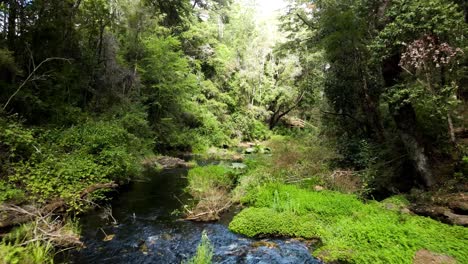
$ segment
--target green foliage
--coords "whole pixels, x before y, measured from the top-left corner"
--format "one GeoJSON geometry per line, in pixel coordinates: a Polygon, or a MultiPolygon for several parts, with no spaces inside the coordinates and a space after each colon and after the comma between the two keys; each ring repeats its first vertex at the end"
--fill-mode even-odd
{"type": "Polygon", "coordinates": [[[209,165],[211,166],[198,167],[191,169],[188,174],[188,190],[194,197],[198,198],[202,197],[204,193],[209,192],[215,189],[220,188],[227,190],[231,187],[235,180],[235,176],[234,172],[230,169],[222,165],[209,165]]]}
{"type": "Polygon", "coordinates": [[[54,252],[54,248],[52,243],[48,241],[34,241],[35,229],[34,224],[25,224],[15,228],[3,238],[0,244],[0,264],[21,264],[23,263],[28,264],[53,263],[54,252]],[[25,243],[25,242],[30,241],[32,242],[25,243]]]}
{"type": "Polygon", "coordinates": [[[296,237],[313,238],[318,236],[317,226],[314,222],[314,217],[311,215],[298,216],[291,212],[278,212],[273,209],[267,208],[247,208],[240,212],[229,225],[231,231],[251,237],[274,236],[285,236],[296,237]]]}
{"type": "Polygon", "coordinates": [[[269,235],[281,235],[310,238],[319,237],[323,243],[314,254],[326,261],[338,260],[353,263],[412,263],[414,255],[417,250],[424,249],[453,256],[462,263],[468,261],[467,249],[464,241],[468,238],[468,234],[464,227],[449,226],[427,218],[403,214],[397,211],[390,211],[383,208],[380,203],[372,202],[365,204],[354,196],[325,191],[319,192],[314,192],[287,185],[267,185],[256,190],[255,199],[251,202],[252,207],[246,209],[236,216],[229,226],[231,230],[250,236],[269,235]]]}
{"type": "Polygon", "coordinates": [[[7,72],[10,74],[14,75],[19,73],[19,71],[18,67],[15,62],[15,59],[12,52],[6,49],[4,49],[0,48],[0,72],[7,72]]]}
{"type": "Polygon", "coordinates": [[[392,3],[392,4],[385,15],[392,19],[379,34],[374,43],[375,48],[388,55],[395,51],[395,48],[402,48],[404,44],[416,39],[427,34],[433,34],[442,38],[443,41],[448,41],[455,42],[460,41],[463,34],[459,35],[466,27],[462,13],[457,5],[453,1],[441,0],[423,0],[409,1],[399,0],[392,3]]]}
{"type": "MultiPolygon", "coordinates": [[[[2,152],[8,165],[9,173],[1,185],[2,193],[1,201],[20,201],[25,194],[35,201],[44,202],[59,197],[64,199],[72,210],[78,211],[82,210],[85,202],[80,196],[81,192],[91,185],[98,183],[106,183],[112,181],[122,183],[139,174],[141,170],[139,160],[143,155],[149,153],[150,140],[144,136],[150,136],[144,122],[128,124],[130,114],[120,121],[89,121],[70,128],[44,131],[23,129],[20,125],[15,122],[2,120],[5,133],[2,133],[4,148],[7,152],[2,152]],[[14,187],[21,186],[21,190],[14,187]]],[[[99,198],[99,192],[88,198],[99,198]]]]}
{"type": "Polygon", "coordinates": [[[37,241],[36,242],[30,243],[25,247],[20,247],[13,245],[2,243],[0,243],[0,264],[26,264],[53,263],[53,246],[51,243],[43,244],[37,241]]]}
{"type": "Polygon", "coordinates": [[[461,164],[461,171],[462,175],[468,175],[468,155],[464,155],[466,156],[463,156],[461,164]]]}
{"type": "Polygon", "coordinates": [[[0,166],[4,166],[10,162],[14,162],[23,159],[28,159],[35,151],[34,144],[37,144],[34,139],[33,130],[24,128],[24,127],[13,119],[11,120],[4,118],[0,117],[0,154],[2,158],[0,162],[0,166]]]}
{"type": "Polygon", "coordinates": [[[201,236],[201,240],[197,248],[196,254],[192,258],[187,261],[184,261],[183,264],[211,264],[212,262],[213,254],[213,250],[214,250],[205,231],[204,231],[201,236]]]}
{"type": "Polygon", "coordinates": [[[3,202],[8,201],[12,201],[16,203],[19,203],[25,200],[25,194],[23,190],[19,189],[8,183],[2,180],[0,180],[0,204],[3,202]]]}
{"type": "Polygon", "coordinates": [[[256,190],[255,198],[251,202],[251,207],[243,211],[234,218],[230,225],[231,230],[250,236],[269,235],[283,235],[310,238],[319,237],[323,243],[314,254],[326,261],[343,261],[351,263],[412,263],[414,255],[417,250],[424,249],[453,256],[461,263],[468,261],[468,256],[464,247],[464,241],[468,238],[468,234],[464,227],[450,226],[435,221],[428,218],[403,214],[398,211],[390,211],[384,208],[380,203],[372,202],[365,204],[352,195],[348,195],[326,191],[314,192],[287,185],[267,185],[256,190]]]}

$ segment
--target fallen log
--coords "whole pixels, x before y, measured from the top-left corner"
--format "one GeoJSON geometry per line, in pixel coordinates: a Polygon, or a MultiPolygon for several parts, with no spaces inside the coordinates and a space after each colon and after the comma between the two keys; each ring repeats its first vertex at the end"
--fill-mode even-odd
{"type": "MultiPolygon", "coordinates": [[[[49,215],[62,210],[66,207],[66,201],[60,198],[52,201],[40,208],[32,205],[27,205],[23,207],[18,206],[14,205],[0,205],[0,228],[6,228],[26,223],[34,220],[39,216],[44,216],[49,215]]],[[[84,190],[80,194],[80,198],[84,199],[90,194],[100,189],[112,189],[118,187],[118,184],[112,182],[107,183],[99,183],[91,185],[84,190]]]]}

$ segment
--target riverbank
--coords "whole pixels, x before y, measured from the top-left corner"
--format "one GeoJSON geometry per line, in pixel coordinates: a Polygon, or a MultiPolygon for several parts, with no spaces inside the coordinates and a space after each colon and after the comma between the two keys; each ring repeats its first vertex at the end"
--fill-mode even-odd
{"type": "MultiPolygon", "coordinates": [[[[237,161],[208,164],[190,169],[195,163],[167,157],[148,158],[143,162],[151,169],[137,181],[122,189],[111,205],[83,217],[80,230],[76,221],[61,223],[62,236],[66,236],[87,247],[75,255],[75,263],[84,263],[106,259],[111,263],[115,254],[127,254],[126,262],[138,261],[166,254],[168,263],[179,262],[187,259],[195,253],[193,245],[199,242],[203,230],[208,230],[207,236],[215,247],[214,262],[219,261],[222,255],[229,253],[238,256],[232,259],[233,263],[240,260],[239,256],[249,256],[259,260],[258,253],[273,261],[275,253],[285,257],[292,252],[298,253],[298,262],[307,258],[310,264],[315,261],[355,263],[416,263],[417,258],[442,259],[463,263],[468,261],[464,244],[468,239],[467,229],[459,226],[450,226],[412,213],[409,201],[402,195],[390,198],[380,202],[368,200],[366,185],[354,172],[342,169],[331,170],[330,161],[336,157],[335,152],[316,137],[304,136],[288,137],[274,136],[271,140],[249,147],[252,151],[245,151],[241,162],[237,161]],[[244,209],[225,225],[213,223],[194,223],[187,221],[178,221],[182,213],[190,220],[205,221],[218,220],[231,205],[240,205],[244,209]],[[163,247],[174,247],[173,252],[180,251],[175,256],[158,250],[163,247]],[[188,245],[179,241],[188,236],[192,237],[188,245]],[[316,258],[305,257],[309,249],[316,258]],[[248,243],[243,240],[243,235],[252,238],[248,243]],[[107,247],[109,252],[95,253],[107,247]],[[240,235],[229,234],[228,229],[240,235]],[[310,247],[304,248],[304,240],[310,247]],[[295,245],[288,249],[288,244],[295,245]]],[[[39,226],[25,225],[18,229],[16,237],[9,236],[1,247],[0,254],[8,264],[20,259],[24,263],[45,263],[52,261],[54,244],[47,239],[37,243],[28,243],[33,237],[23,230],[32,230],[39,226]],[[31,252],[38,254],[30,258],[31,252]]]]}
{"type": "MultiPolygon", "coordinates": [[[[331,171],[327,164],[334,154],[315,138],[293,138],[275,137],[264,145],[272,149],[272,155],[259,155],[252,159],[246,158],[247,169],[234,176],[221,165],[216,168],[209,168],[211,173],[198,172],[193,175],[193,180],[205,176],[204,188],[199,187],[201,180],[194,180],[189,187],[198,191],[218,189],[231,190],[222,198],[235,203],[241,203],[246,207],[235,217],[229,226],[230,230],[251,237],[286,237],[299,238],[315,241],[313,255],[326,262],[365,263],[422,263],[417,259],[443,259],[460,263],[468,262],[466,243],[468,239],[468,229],[461,226],[452,226],[414,214],[409,200],[402,195],[391,197],[380,202],[368,198],[365,182],[356,178],[356,174],[343,172],[343,170],[331,171]]],[[[198,196],[201,200],[205,199],[202,194],[198,196]]]]}

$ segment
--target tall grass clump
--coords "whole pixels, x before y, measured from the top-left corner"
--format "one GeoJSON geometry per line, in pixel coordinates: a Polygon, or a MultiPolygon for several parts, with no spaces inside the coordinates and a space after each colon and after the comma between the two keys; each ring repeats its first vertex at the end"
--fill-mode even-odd
{"type": "Polygon", "coordinates": [[[197,249],[196,253],[192,258],[185,262],[182,263],[187,264],[211,264],[212,262],[213,252],[213,248],[205,231],[204,230],[201,237],[201,241],[198,246],[197,249]]]}
{"type": "Polygon", "coordinates": [[[191,169],[188,174],[188,189],[191,194],[196,198],[203,198],[204,194],[214,189],[222,188],[223,189],[229,189],[232,185],[234,181],[234,176],[231,170],[225,166],[219,165],[209,165],[211,166],[198,167],[191,169]]]}
{"type": "Polygon", "coordinates": [[[192,168],[188,174],[188,184],[187,191],[194,197],[197,202],[193,208],[187,212],[187,219],[199,221],[210,221],[219,219],[219,214],[225,210],[228,209],[232,202],[230,191],[236,180],[236,174],[233,170],[221,165],[211,165],[209,166],[192,168]]]}

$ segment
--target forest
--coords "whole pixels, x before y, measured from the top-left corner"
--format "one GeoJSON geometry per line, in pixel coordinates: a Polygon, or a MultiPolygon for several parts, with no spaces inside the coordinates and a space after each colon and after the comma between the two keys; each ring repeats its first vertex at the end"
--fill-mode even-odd
{"type": "Polygon", "coordinates": [[[468,263],[468,2],[464,0],[49,0],[0,0],[0,264],[71,263],[197,263],[468,263]]]}

